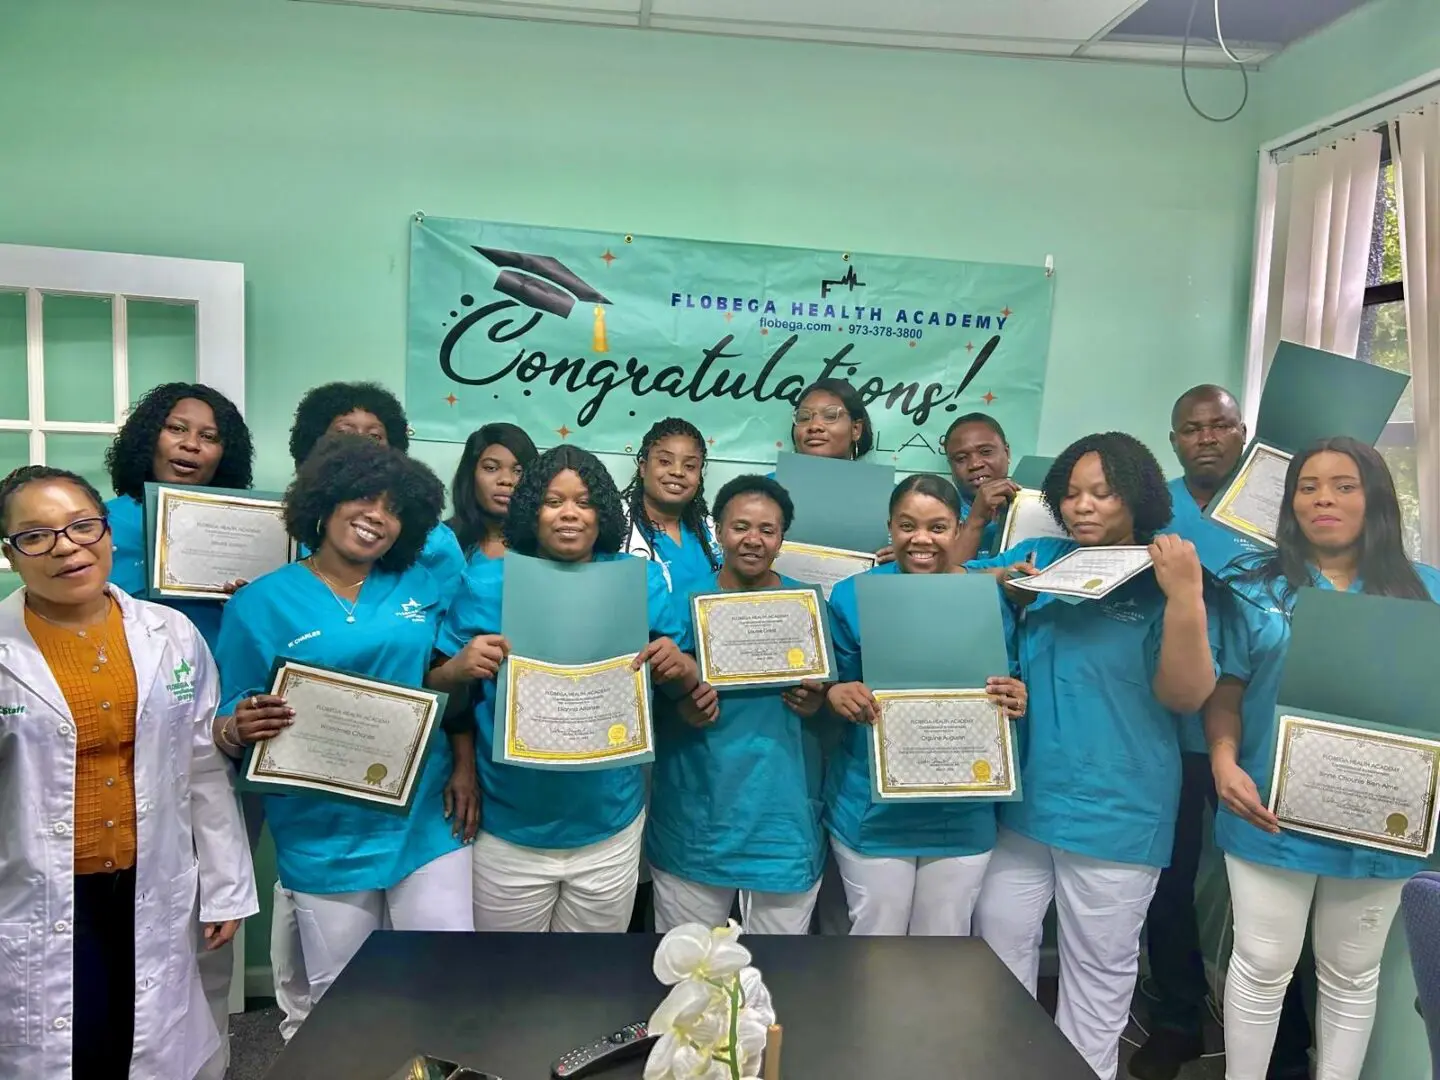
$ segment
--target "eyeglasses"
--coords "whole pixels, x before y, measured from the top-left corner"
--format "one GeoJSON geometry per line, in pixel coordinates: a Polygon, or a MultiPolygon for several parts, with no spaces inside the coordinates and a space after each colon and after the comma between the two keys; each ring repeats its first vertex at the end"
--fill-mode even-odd
{"type": "Polygon", "coordinates": [[[44,556],[52,552],[62,534],[72,543],[84,547],[92,546],[101,540],[109,530],[108,520],[104,517],[79,519],[61,529],[39,528],[28,529],[5,537],[5,541],[15,552],[30,557],[44,556]]]}
{"type": "Polygon", "coordinates": [[[798,425],[808,423],[817,417],[828,423],[834,423],[844,418],[848,418],[848,414],[844,407],[835,405],[830,405],[818,409],[804,408],[797,408],[794,413],[794,423],[798,425]]]}

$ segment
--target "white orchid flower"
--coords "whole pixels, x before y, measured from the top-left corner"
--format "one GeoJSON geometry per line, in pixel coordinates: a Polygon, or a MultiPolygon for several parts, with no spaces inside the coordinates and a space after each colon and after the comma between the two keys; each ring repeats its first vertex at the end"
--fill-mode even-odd
{"type": "Polygon", "coordinates": [[[768,1038],[769,1023],[763,1014],[748,1008],[742,1008],[737,1018],[736,1026],[741,1066],[748,1069],[753,1066],[753,1072],[758,1070],[768,1038]]]}
{"type": "Polygon", "coordinates": [[[754,1011],[762,1017],[767,1026],[776,1022],[776,1015],[771,994],[762,979],[761,971],[753,967],[747,967],[739,972],[739,978],[746,1008],[754,1011]]]}
{"type": "Polygon", "coordinates": [[[732,921],[726,927],[713,929],[697,923],[684,924],[673,929],[664,936],[656,953],[653,967],[657,980],[666,985],[672,985],[686,979],[721,979],[739,972],[750,963],[751,956],[748,950],[738,944],[739,926],[732,921]]]}

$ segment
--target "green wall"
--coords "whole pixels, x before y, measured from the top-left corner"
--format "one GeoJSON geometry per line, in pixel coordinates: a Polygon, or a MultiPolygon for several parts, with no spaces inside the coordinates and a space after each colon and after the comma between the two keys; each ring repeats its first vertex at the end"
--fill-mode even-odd
{"type": "MultiPolygon", "coordinates": [[[[1168,401],[1197,380],[1236,382],[1240,373],[1253,201],[1252,137],[1244,125],[1208,125],[1188,111],[1174,70],[1002,59],[619,31],[262,0],[52,0],[11,7],[0,35],[0,92],[9,103],[0,163],[0,237],[7,241],[238,260],[248,267],[248,415],[260,438],[259,484],[282,484],[289,472],[282,439],[297,396],[325,377],[374,377],[402,390],[407,218],[411,211],[629,231],[1036,264],[1052,253],[1058,266],[1054,329],[1040,443],[1051,453],[1086,431],[1124,426],[1164,452],[1168,401]]],[[[420,446],[419,455],[448,470],[456,449],[420,446]]]]}

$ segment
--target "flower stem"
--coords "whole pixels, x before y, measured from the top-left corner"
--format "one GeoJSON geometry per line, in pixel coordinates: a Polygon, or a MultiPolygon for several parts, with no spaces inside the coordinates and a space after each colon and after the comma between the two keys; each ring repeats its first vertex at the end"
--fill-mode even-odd
{"type": "Polygon", "coordinates": [[[741,1080],[741,1074],[740,1049],[738,1043],[738,1014],[740,1010],[742,993],[738,976],[732,978],[729,989],[730,1009],[730,1033],[729,1038],[731,1058],[729,1064],[732,1080],[741,1080]]]}

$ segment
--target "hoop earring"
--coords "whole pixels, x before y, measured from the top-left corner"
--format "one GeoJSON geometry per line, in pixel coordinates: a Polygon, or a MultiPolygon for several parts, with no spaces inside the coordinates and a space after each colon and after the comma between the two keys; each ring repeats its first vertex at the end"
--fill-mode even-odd
{"type": "Polygon", "coordinates": [[[858,460],[858,442],[852,442],[852,460],[858,460]]]}

